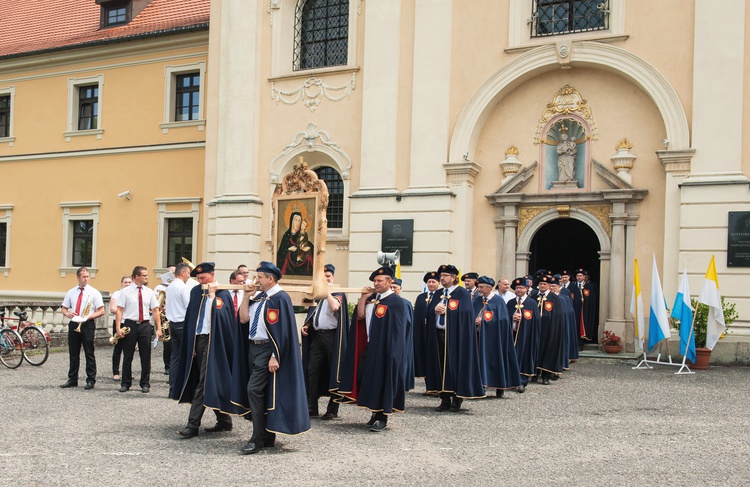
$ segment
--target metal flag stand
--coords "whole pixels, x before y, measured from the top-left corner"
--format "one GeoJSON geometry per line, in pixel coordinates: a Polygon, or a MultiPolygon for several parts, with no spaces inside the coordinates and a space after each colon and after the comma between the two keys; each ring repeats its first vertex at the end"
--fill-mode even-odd
{"type": "MultiPolygon", "coordinates": [[[[650,369],[654,368],[648,364],[680,366],[680,369],[674,375],[682,375],[695,374],[695,372],[691,371],[686,363],[687,350],[683,355],[682,362],[673,362],[669,348],[669,342],[665,339],[659,343],[659,351],[656,360],[648,360],[646,354],[646,349],[643,350],[643,358],[636,366],[631,368],[635,370],[650,369]],[[661,361],[661,356],[662,346],[666,343],[667,355],[668,361],[661,361]]],[[[695,312],[693,315],[693,320],[687,342],[689,344],[693,333],[695,318],[695,312]]]]}

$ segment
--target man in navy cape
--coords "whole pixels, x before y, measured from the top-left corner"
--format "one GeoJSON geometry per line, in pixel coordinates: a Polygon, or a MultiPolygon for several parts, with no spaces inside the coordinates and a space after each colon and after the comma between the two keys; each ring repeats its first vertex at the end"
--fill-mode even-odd
{"type": "Polygon", "coordinates": [[[187,425],[177,432],[183,437],[190,438],[197,436],[205,408],[213,409],[217,418],[217,424],[204,430],[208,432],[229,431],[233,428],[229,414],[241,415],[245,413],[244,409],[231,403],[231,380],[234,357],[234,344],[240,339],[238,326],[235,318],[231,295],[228,290],[216,290],[213,262],[204,262],[195,267],[191,272],[191,277],[195,277],[201,285],[209,285],[208,289],[204,290],[199,286],[194,286],[190,292],[190,299],[185,317],[183,336],[180,348],[175,386],[171,397],[182,403],[191,403],[187,425]]]}
{"type": "Polygon", "coordinates": [[[580,268],[574,271],[576,279],[576,282],[572,285],[577,288],[578,294],[575,298],[579,301],[574,302],[574,308],[577,312],[577,319],[580,324],[582,336],[582,344],[584,340],[591,343],[598,343],[598,295],[597,286],[589,280],[589,274],[586,269],[580,268]]]}
{"type": "Polygon", "coordinates": [[[237,342],[235,357],[240,358],[243,351],[247,351],[244,365],[240,361],[233,370],[232,381],[232,401],[250,411],[253,424],[253,433],[247,444],[241,449],[240,454],[253,454],[263,449],[275,446],[276,434],[295,435],[310,430],[310,420],[307,406],[304,376],[300,354],[300,346],[292,302],[288,294],[279,287],[278,280],[282,277],[280,269],[270,262],[261,262],[256,270],[260,291],[255,293],[245,292],[239,312],[240,323],[249,323],[248,336],[237,342]]]}
{"type": "Polygon", "coordinates": [[[382,432],[387,426],[388,416],[394,412],[403,412],[405,408],[405,392],[404,371],[406,347],[406,318],[408,312],[405,305],[405,300],[393,292],[390,287],[393,277],[393,270],[389,267],[382,267],[369,275],[374,287],[362,294],[357,304],[355,324],[350,332],[345,359],[342,365],[341,384],[338,393],[343,396],[342,402],[353,403],[368,409],[373,413],[367,424],[371,432],[382,432]]]}
{"type": "Polygon", "coordinates": [[[426,381],[427,393],[440,394],[441,402],[436,410],[440,412],[448,411],[455,412],[460,410],[463,399],[481,398],[485,396],[480,370],[477,343],[477,330],[471,295],[467,290],[457,285],[458,269],[452,265],[441,265],[437,271],[444,291],[435,297],[440,301],[435,307],[434,316],[428,316],[427,337],[427,370],[426,381]]]}
{"type": "Polygon", "coordinates": [[[417,296],[413,307],[414,311],[413,337],[414,351],[414,373],[415,377],[425,377],[427,368],[426,363],[426,343],[427,323],[432,321],[430,317],[434,316],[434,309],[440,300],[435,298],[440,285],[438,275],[435,271],[424,274],[423,280],[427,287],[427,291],[417,296]]]}
{"type": "Polygon", "coordinates": [[[555,277],[544,275],[537,279],[537,287],[539,291],[537,298],[541,320],[541,330],[538,362],[537,367],[540,373],[543,385],[549,385],[550,378],[554,375],[561,375],[564,367],[563,360],[565,326],[563,305],[559,296],[550,291],[549,283],[556,282],[555,277]]]}
{"type": "MultiPolygon", "coordinates": [[[[318,417],[318,399],[322,396],[330,396],[326,412],[322,417],[323,421],[338,417],[339,403],[335,401],[339,396],[329,391],[339,390],[340,381],[341,363],[347,342],[349,323],[348,303],[345,293],[330,292],[326,299],[318,300],[315,306],[310,307],[302,329],[302,356],[310,417],[318,417]]],[[[333,284],[335,268],[332,264],[326,264],[323,269],[329,286],[333,284]]]]}
{"type": "MultiPolygon", "coordinates": [[[[406,318],[405,361],[404,373],[405,375],[405,386],[407,392],[415,388],[415,383],[414,347],[413,341],[414,317],[414,310],[411,302],[402,297],[405,301],[406,311],[407,311],[406,318]]],[[[401,297],[402,284],[404,282],[399,278],[394,278],[391,284],[392,291],[401,297]]]]}
{"type": "Polygon", "coordinates": [[[530,378],[537,376],[537,364],[539,349],[541,322],[537,302],[527,295],[527,279],[523,277],[518,277],[510,284],[516,295],[515,299],[510,300],[507,304],[508,313],[512,320],[513,334],[521,378],[521,386],[516,390],[520,393],[524,392],[530,378]]]}
{"type": "Polygon", "coordinates": [[[497,397],[503,397],[505,390],[517,389],[521,385],[521,381],[515,347],[514,347],[510,321],[508,315],[506,304],[503,298],[493,292],[495,281],[487,276],[480,276],[477,281],[478,290],[481,307],[477,315],[476,321],[480,331],[479,354],[483,383],[486,388],[495,388],[497,397]]]}
{"type": "Polygon", "coordinates": [[[560,297],[563,304],[566,325],[565,346],[565,364],[568,369],[570,362],[574,361],[579,358],[579,352],[578,348],[579,344],[578,328],[575,318],[575,314],[572,300],[573,296],[569,289],[563,287],[559,283],[560,279],[560,275],[554,275],[558,280],[558,284],[551,285],[552,291],[560,297]]]}

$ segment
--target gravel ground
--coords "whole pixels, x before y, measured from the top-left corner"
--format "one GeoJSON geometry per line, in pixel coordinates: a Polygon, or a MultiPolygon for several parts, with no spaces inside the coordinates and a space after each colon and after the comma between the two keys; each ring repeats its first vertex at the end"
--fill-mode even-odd
{"type": "MultiPolygon", "coordinates": [[[[563,378],[547,387],[531,383],[525,394],[507,393],[505,398],[466,401],[460,413],[435,413],[439,399],[423,396],[423,381],[418,378],[418,389],[407,394],[407,413],[391,416],[386,432],[372,434],[365,427],[369,412],[342,404],[339,419],[326,422],[314,418],[310,432],[294,437],[279,436],[276,447],[248,457],[237,454],[251,434],[251,423],[235,419],[232,433],[203,433],[190,440],[179,439],[175,432],[185,424],[189,407],[167,399],[167,386],[159,355],[153,357],[154,371],[149,395],[136,388],[122,394],[109,374],[111,349],[104,347],[96,350],[100,374],[95,390],[87,391],[81,387],[63,390],[58,387],[66,378],[68,360],[65,352],[53,353],[43,367],[24,365],[13,371],[0,366],[1,405],[6,417],[2,430],[5,446],[0,454],[0,485],[336,485],[484,485],[494,483],[517,485],[750,485],[748,434],[750,430],[749,369],[745,367],[714,367],[689,376],[674,376],[675,366],[633,371],[629,365],[578,363],[563,378]]],[[[206,412],[204,426],[214,425],[213,413],[206,412]]]]}

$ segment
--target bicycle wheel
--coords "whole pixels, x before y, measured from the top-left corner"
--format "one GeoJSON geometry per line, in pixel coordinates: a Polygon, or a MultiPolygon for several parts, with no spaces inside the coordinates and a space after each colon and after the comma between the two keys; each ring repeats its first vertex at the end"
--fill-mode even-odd
{"type": "Polygon", "coordinates": [[[0,361],[7,367],[13,369],[19,367],[23,361],[23,344],[22,339],[18,333],[9,329],[2,329],[0,332],[0,361]]]}
{"type": "Polygon", "coordinates": [[[46,338],[45,334],[42,330],[35,326],[29,326],[22,331],[21,336],[23,340],[23,355],[28,363],[35,366],[39,366],[46,362],[49,354],[49,343],[46,338]]]}

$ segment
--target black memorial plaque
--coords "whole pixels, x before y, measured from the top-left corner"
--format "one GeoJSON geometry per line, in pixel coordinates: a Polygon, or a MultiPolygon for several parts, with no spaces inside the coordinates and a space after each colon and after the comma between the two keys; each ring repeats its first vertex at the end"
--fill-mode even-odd
{"type": "Polygon", "coordinates": [[[382,234],[381,249],[385,252],[389,252],[400,251],[400,264],[403,266],[412,266],[414,219],[408,220],[384,220],[382,224],[382,234]]]}
{"type": "Polygon", "coordinates": [[[727,267],[750,267],[750,212],[729,212],[728,225],[727,267]]]}

